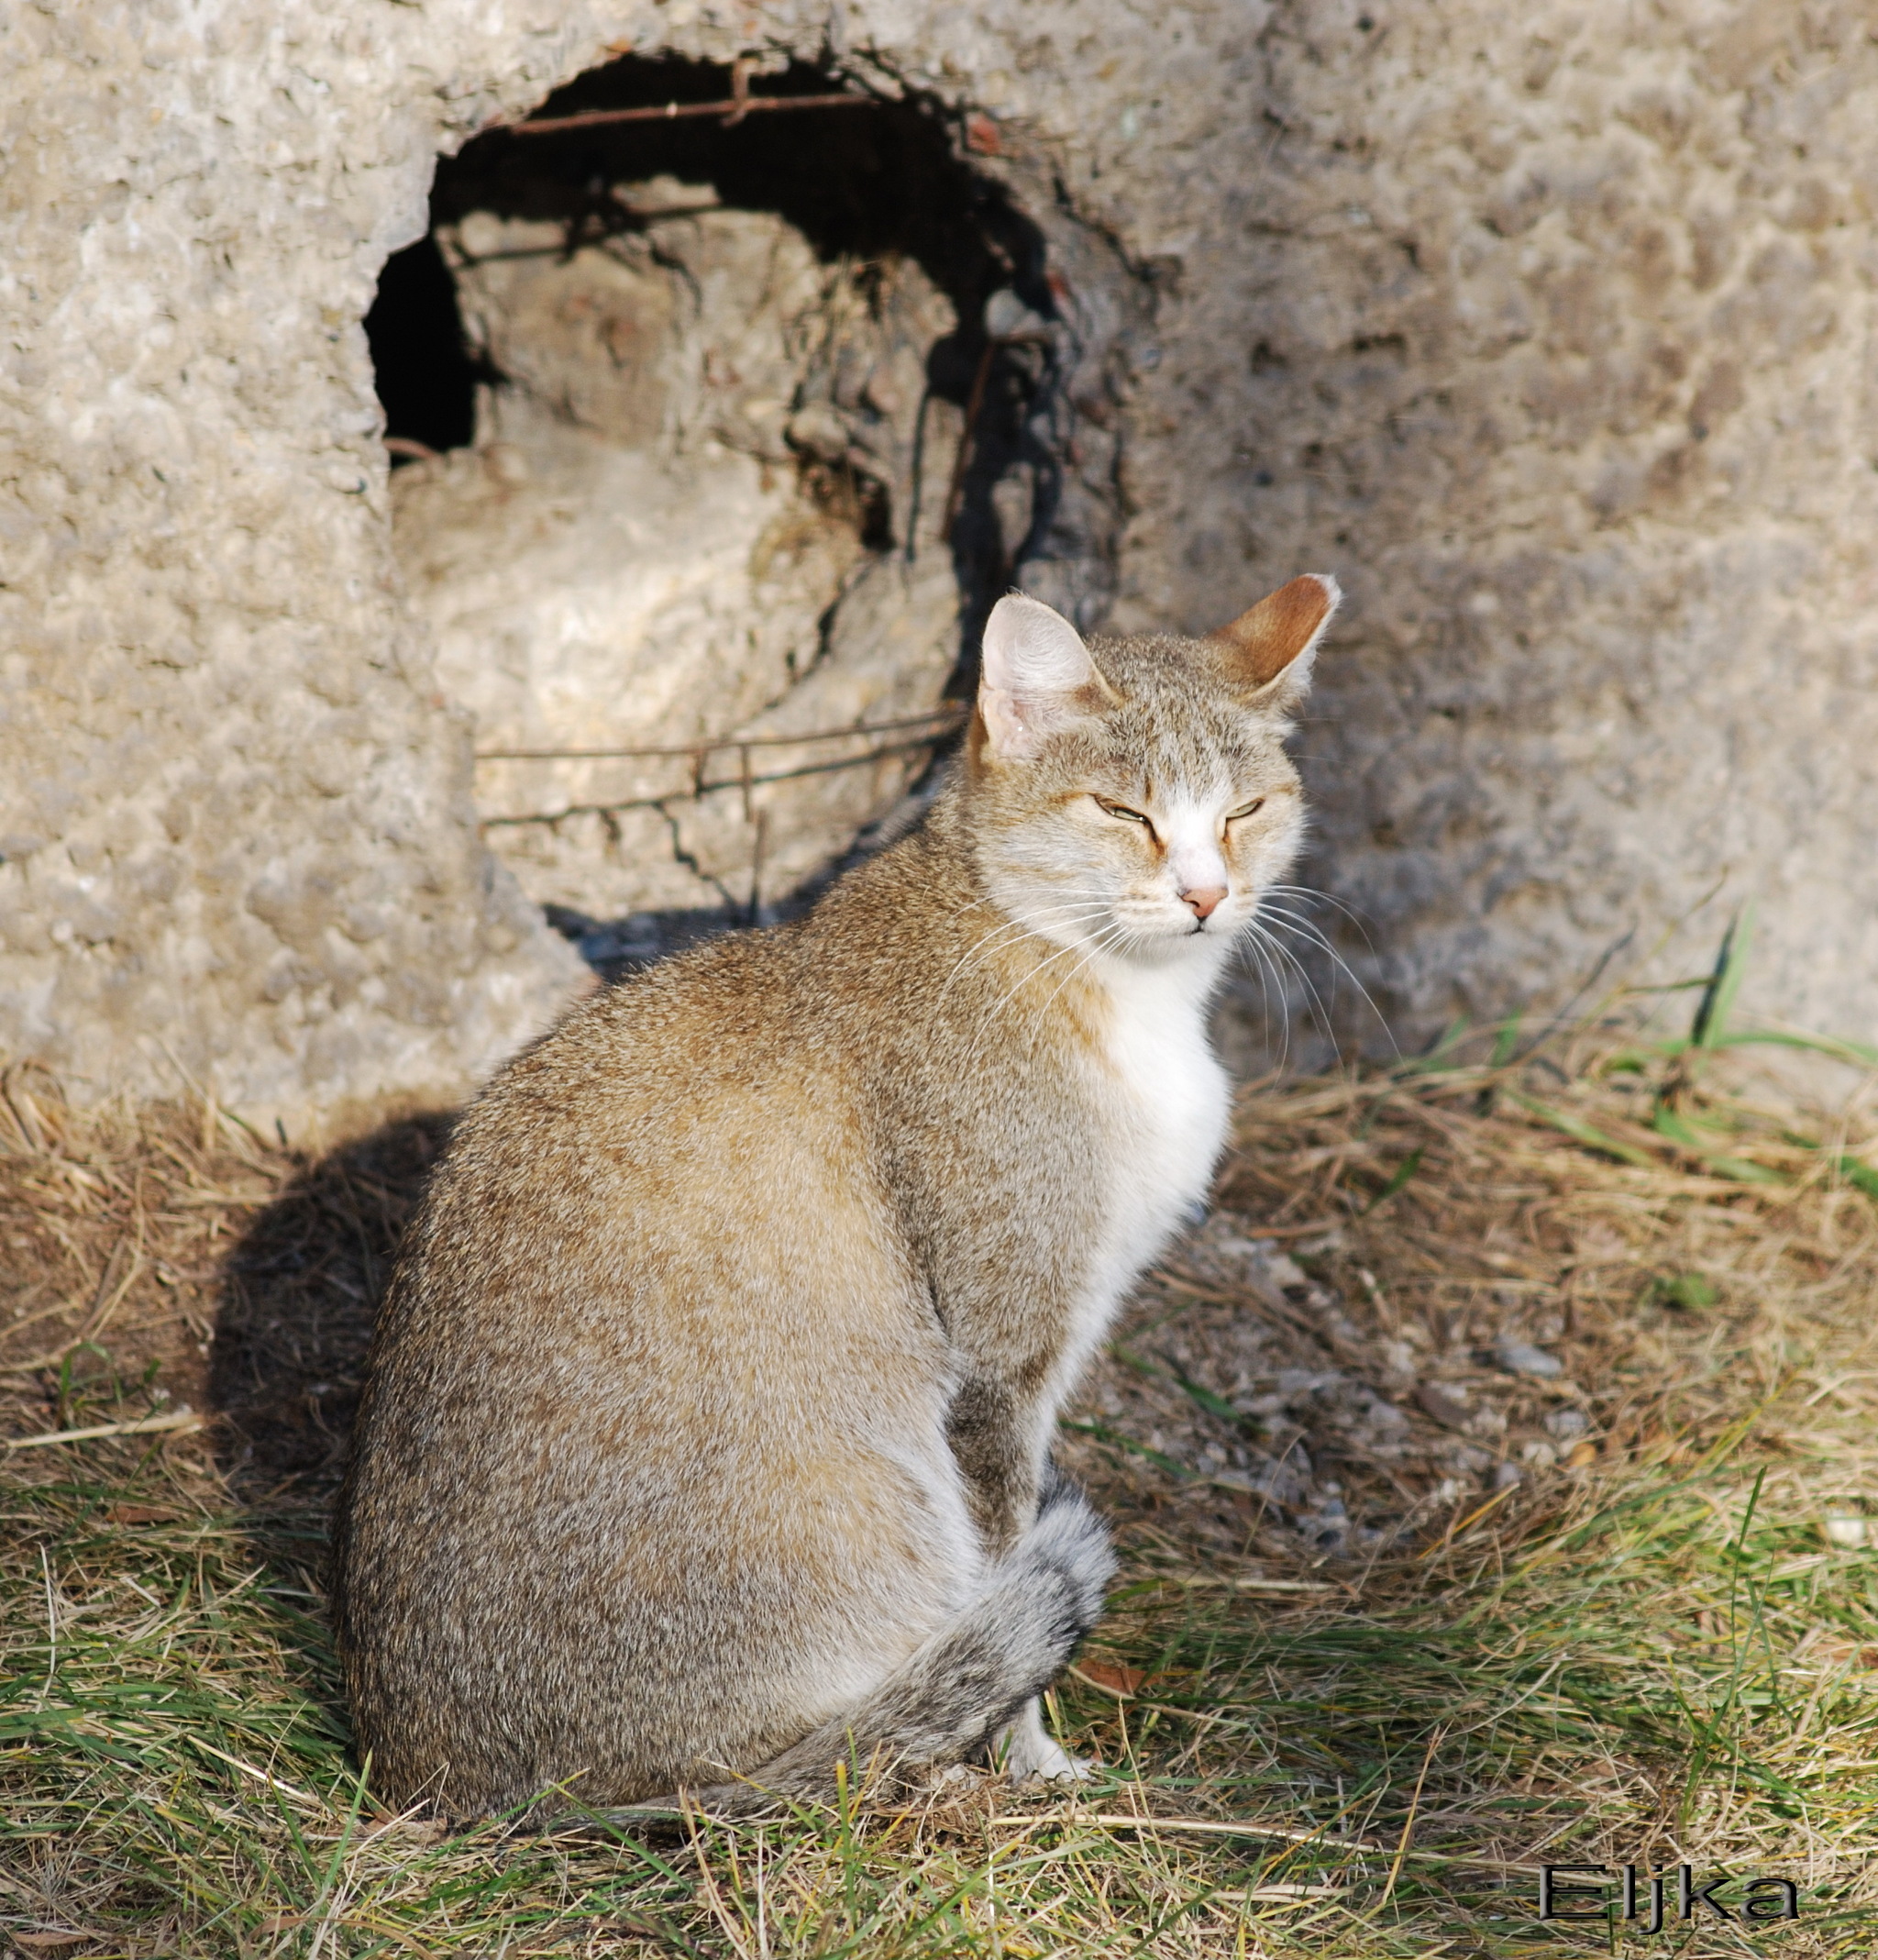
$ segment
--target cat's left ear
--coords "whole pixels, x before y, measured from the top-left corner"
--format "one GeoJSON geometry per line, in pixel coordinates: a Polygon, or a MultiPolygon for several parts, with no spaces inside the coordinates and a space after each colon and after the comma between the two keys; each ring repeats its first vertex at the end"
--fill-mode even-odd
{"type": "Polygon", "coordinates": [[[1048,737],[1074,722],[1089,718],[1117,698],[1096,667],[1077,628],[1050,607],[1015,592],[998,601],[984,630],[978,704],[991,754],[1001,759],[1025,759],[1035,755],[1048,737]]]}
{"type": "Polygon", "coordinates": [[[1299,700],[1307,691],[1318,645],[1342,597],[1337,581],[1325,573],[1298,576],[1208,638],[1225,656],[1229,675],[1240,684],[1253,706],[1283,710],[1299,700]]]}

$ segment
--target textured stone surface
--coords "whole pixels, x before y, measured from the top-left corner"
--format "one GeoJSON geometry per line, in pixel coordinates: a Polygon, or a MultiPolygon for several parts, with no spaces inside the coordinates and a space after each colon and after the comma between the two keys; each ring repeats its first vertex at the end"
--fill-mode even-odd
{"type": "Polygon", "coordinates": [[[747,48],[832,59],[878,85],[927,88],[965,112],[973,149],[1036,217],[1124,416],[1090,393],[1065,471],[1099,500],[1119,445],[1132,518],[1116,559],[1090,547],[1075,485],[1026,575],[1040,592],[1123,625],[1209,626],[1299,568],[1336,570],[1351,592],[1303,742],[1320,817],[1317,877],[1368,915],[1379,977],[1405,1024],[1561,994],[1626,930],[1712,945],[1727,906],[1758,893],[1763,927],[1749,1003],[1856,1035],[1874,1032],[1878,875],[1864,818],[1878,747],[1872,364],[1878,45],[1851,5],[1539,6],[1417,7],[905,0],[726,7],[601,0],[337,0],[322,9],[155,0],[0,16],[0,164],[6,181],[0,348],[0,1048],[48,1059],[93,1090],[166,1091],[184,1069],[246,1108],[329,1115],[358,1098],[452,1094],[553,1009],[572,963],[477,843],[465,718],[450,708],[398,572],[362,318],[386,253],[421,234],[434,156],[626,47],[723,61],[747,48]]]}
{"type": "Polygon", "coordinates": [[[1413,1025],[1566,995],[1625,935],[1645,978],[1686,974],[1712,950],[1733,907],[1758,897],[1762,922],[1743,1008],[1869,1037],[1878,1027],[1878,880],[1865,811],[1878,770],[1878,564],[1873,533],[1872,188],[1878,154],[1878,46],[1857,6],[1683,5],[1646,12],[1618,6],[1501,9],[1315,6],[1278,10],[1232,72],[1220,120],[1246,137],[1169,160],[1200,220],[1171,251],[1163,361],[1143,391],[1123,620],[1204,620],[1301,564],[1334,564],[1350,599],[1304,737],[1320,838],[1312,872],[1364,916],[1380,960],[1343,947],[1413,1025]]]}

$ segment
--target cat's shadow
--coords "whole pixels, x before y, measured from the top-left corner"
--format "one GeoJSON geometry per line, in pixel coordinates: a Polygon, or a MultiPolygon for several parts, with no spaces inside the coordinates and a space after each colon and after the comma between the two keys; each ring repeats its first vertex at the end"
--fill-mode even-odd
{"type": "Polygon", "coordinates": [[[225,1261],[221,1297],[209,1358],[209,1399],[215,1412],[218,1463],[237,1500],[256,1519],[297,1515],[307,1528],[327,1512],[339,1485],[374,1319],[403,1231],[447,1137],[454,1117],[437,1113],[390,1122],[360,1138],[304,1161],[276,1196],[256,1214],[225,1261]]]}
{"type": "MultiPolygon", "coordinates": [[[[215,1414],[218,1465],[238,1502],[256,1518],[298,1513],[307,1525],[329,1513],[342,1477],[375,1316],[405,1228],[449,1135],[455,1115],[440,1113],[390,1121],[354,1141],[301,1160],[290,1179],[251,1220],[224,1263],[221,1291],[208,1361],[208,1400],[215,1414]]],[[[742,907],[646,913],[604,922],[563,907],[547,907],[549,923],[577,945],[603,982],[613,982],[749,921],[742,907]]],[[[766,919],[792,916],[812,902],[823,880],[766,914],[766,919]]]]}

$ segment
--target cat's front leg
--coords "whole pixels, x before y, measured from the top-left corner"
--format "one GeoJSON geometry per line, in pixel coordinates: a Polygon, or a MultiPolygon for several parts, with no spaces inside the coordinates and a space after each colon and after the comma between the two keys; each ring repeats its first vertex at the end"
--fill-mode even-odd
{"type": "MultiPolygon", "coordinates": [[[[948,1436],[966,1481],[968,1504],[988,1550],[1000,1556],[1031,1526],[1063,1477],[1048,1453],[1055,1428],[1056,1401],[1037,1384],[1037,1373],[1018,1368],[1015,1381],[985,1369],[964,1376],[955,1393],[949,1415],[948,1436]]],[[[1013,1780],[1081,1781],[1091,1775],[1093,1765],[1065,1751],[1044,1727],[1040,1699],[1033,1698],[1000,1734],[994,1745],[993,1758],[1013,1780]]]]}

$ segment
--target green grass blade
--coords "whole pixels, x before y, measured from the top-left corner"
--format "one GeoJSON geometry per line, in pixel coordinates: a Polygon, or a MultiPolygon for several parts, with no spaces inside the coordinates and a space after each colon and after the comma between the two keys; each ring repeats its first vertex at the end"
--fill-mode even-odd
{"type": "Polygon", "coordinates": [[[1648,1168],[1660,1168],[1660,1159],[1647,1151],[1607,1135],[1592,1124],[1518,1091],[1507,1090],[1508,1099],[1545,1123],[1584,1145],[1627,1164],[1648,1168]]]}
{"type": "Polygon", "coordinates": [[[1663,1103],[1658,1105],[1652,1113],[1652,1125],[1656,1132],[1683,1149],[1701,1158],[1708,1168],[1740,1181],[1779,1186],[1788,1181],[1767,1168],[1718,1150],[1685,1118],[1663,1103]]]}
{"type": "Polygon", "coordinates": [[[1723,937],[1713,973],[1698,1004],[1691,1030],[1691,1044],[1699,1048],[1715,1047],[1726,1032],[1730,1013],[1746,969],[1755,918],[1755,907],[1751,899],[1737,913],[1723,937]]]}
{"type": "Polygon", "coordinates": [[[1878,1047],[1845,1038],[1774,1030],[1746,1030],[1718,1034],[1707,1046],[1715,1047],[1762,1046],[1783,1046],[1826,1056],[1859,1068],[1878,1068],[1878,1047]]]}

